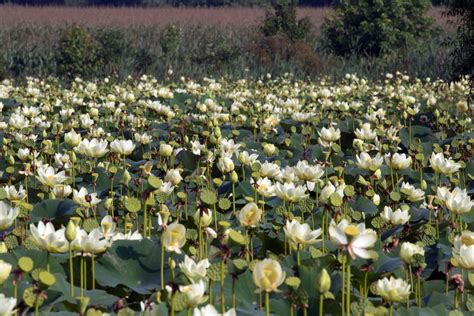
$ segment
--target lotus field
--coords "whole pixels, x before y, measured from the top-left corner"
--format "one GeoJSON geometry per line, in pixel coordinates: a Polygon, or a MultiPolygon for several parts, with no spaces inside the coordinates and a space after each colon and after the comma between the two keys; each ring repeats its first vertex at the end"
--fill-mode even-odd
{"type": "Polygon", "coordinates": [[[462,315],[474,311],[474,199],[474,139],[469,77],[456,82],[412,78],[398,73],[386,75],[383,81],[371,82],[350,74],[337,83],[327,79],[296,81],[289,75],[278,78],[266,77],[259,80],[204,79],[196,82],[183,78],[170,83],[146,76],[117,82],[107,79],[89,82],[77,78],[69,85],[54,79],[28,79],[23,82],[3,81],[0,85],[0,136],[2,144],[0,159],[0,315],[227,315],[462,315]]]}

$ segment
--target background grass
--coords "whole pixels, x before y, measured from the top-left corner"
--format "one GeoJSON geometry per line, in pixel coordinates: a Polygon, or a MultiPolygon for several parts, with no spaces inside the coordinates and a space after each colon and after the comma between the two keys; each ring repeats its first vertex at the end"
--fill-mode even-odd
{"type": "Polygon", "coordinates": [[[140,75],[147,74],[162,77],[172,68],[174,80],[180,76],[199,78],[204,76],[241,78],[262,76],[268,73],[279,75],[289,72],[300,78],[307,76],[332,76],[335,80],[349,72],[372,78],[378,78],[388,72],[402,71],[414,76],[449,79],[452,73],[450,62],[451,49],[443,44],[455,29],[442,14],[443,8],[437,7],[430,10],[429,14],[434,17],[440,30],[436,36],[427,38],[413,46],[382,57],[363,57],[341,58],[327,54],[319,48],[319,30],[325,16],[332,13],[330,8],[298,8],[299,17],[309,16],[314,26],[309,47],[289,45],[286,38],[265,39],[260,35],[259,26],[265,15],[265,8],[157,8],[45,7],[0,6],[0,77],[23,78],[27,76],[58,76],[57,53],[59,41],[64,31],[73,25],[81,25],[98,41],[102,43],[106,62],[97,73],[90,74],[91,77],[140,75]],[[171,51],[164,51],[163,47],[170,41],[164,36],[170,25],[176,25],[179,31],[171,51]]]}

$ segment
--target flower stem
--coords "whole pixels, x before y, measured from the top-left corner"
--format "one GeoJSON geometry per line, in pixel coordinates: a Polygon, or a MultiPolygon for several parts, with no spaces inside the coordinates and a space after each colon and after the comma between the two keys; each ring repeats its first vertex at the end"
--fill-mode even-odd
{"type": "Polygon", "coordinates": [[[324,296],[322,293],[320,296],[319,312],[319,316],[323,316],[323,308],[324,300],[324,296]]]}
{"type": "Polygon", "coordinates": [[[74,297],[74,280],[73,265],[73,261],[72,248],[70,243],[69,248],[69,260],[70,278],[70,293],[71,297],[74,297]]]}
{"type": "Polygon", "coordinates": [[[270,315],[270,307],[269,296],[269,292],[265,292],[265,315],[268,316],[270,315]]]}
{"type": "Polygon", "coordinates": [[[161,289],[164,289],[164,261],[165,253],[164,246],[162,243],[161,250],[161,269],[160,273],[161,283],[161,289]]]}
{"type": "Polygon", "coordinates": [[[351,314],[350,305],[351,297],[350,299],[351,289],[351,268],[349,259],[347,257],[346,261],[347,261],[346,265],[347,263],[347,289],[346,296],[347,294],[346,303],[346,308],[347,314],[350,316],[351,314]]]}
{"type": "Polygon", "coordinates": [[[224,260],[221,260],[220,269],[221,277],[220,275],[221,294],[220,292],[221,298],[221,313],[224,314],[225,312],[225,304],[224,289],[224,285],[225,277],[224,270],[225,264],[224,260]]]}

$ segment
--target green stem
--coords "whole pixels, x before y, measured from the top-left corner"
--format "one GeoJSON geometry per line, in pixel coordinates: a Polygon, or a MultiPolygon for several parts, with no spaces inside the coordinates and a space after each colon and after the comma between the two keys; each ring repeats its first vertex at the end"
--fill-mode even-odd
{"type": "Polygon", "coordinates": [[[323,308],[324,300],[324,296],[322,293],[320,296],[319,312],[319,316],[323,316],[323,308]]]}
{"type": "Polygon", "coordinates": [[[265,292],[265,315],[268,316],[270,315],[270,307],[269,296],[269,292],[265,292]]]}
{"type": "Polygon", "coordinates": [[[351,315],[350,303],[351,299],[350,297],[351,291],[351,268],[349,258],[346,259],[347,263],[347,289],[346,296],[347,294],[346,303],[346,307],[347,315],[351,315]]]}
{"type": "Polygon", "coordinates": [[[224,314],[225,312],[225,304],[224,289],[224,285],[225,277],[224,270],[225,264],[224,260],[221,260],[220,270],[221,276],[220,275],[221,295],[221,313],[224,314]]]}
{"type": "Polygon", "coordinates": [[[164,264],[165,250],[163,245],[162,243],[161,250],[161,269],[160,273],[161,283],[161,288],[163,291],[164,287],[164,264]]]}
{"type": "Polygon", "coordinates": [[[92,278],[92,290],[95,290],[95,256],[96,255],[92,254],[91,261],[92,278]]]}
{"type": "Polygon", "coordinates": [[[70,291],[71,297],[74,297],[74,281],[73,264],[73,260],[72,247],[70,243],[69,248],[69,260],[70,278],[70,291]]]}
{"type": "Polygon", "coordinates": [[[341,315],[344,316],[345,314],[345,288],[346,288],[344,284],[345,284],[345,278],[346,262],[346,258],[343,258],[342,273],[342,293],[341,300],[342,298],[341,306],[342,310],[341,315]]]}

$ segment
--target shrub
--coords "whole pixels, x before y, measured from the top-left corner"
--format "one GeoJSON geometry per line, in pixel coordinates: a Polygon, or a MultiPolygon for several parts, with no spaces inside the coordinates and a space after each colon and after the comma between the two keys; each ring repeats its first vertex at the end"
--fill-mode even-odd
{"type": "Polygon", "coordinates": [[[132,48],[130,43],[126,39],[122,30],[116,29],[106,29],[101,31],[95,36],[100,46],[99,55],[101,62],[105,67],[104,71],[107,76],[111,72],[116,72],[118,67],[121,63],[121,61],[125,59],[132,54],[132,48]]]}
{"type": "Polygon", "coordinates": [[[338,55],[347,56],[353,54],[379,55],[397,48],[402,48],[415,43],[417,39],[428,36],[433,31],[431,18],[427,16],[426,12],[431,6],[430,0],[343,0],[336,6],[334,14],[327,18],[322,26],[323,46],[338,55]]]}
{"type": "Polygon", "coordinates": [[[455,76],[467,74],[474,76],[474,0],[449,0],[448,5],[447,16],[455,19],[457,27],[457,36],[448,43],[454,48],[453,59],[453,64],[455,71],[455,76]]]}
{"type": "Polygon", "coordinates": [[[100,43],[94,39],[92,35],[83,28],[78,26],[73,26],[73,27],[66,29],[59,40],[56,56],[57,68],[58,74],[71,78],[78,76],[87,78],[95,76],[102,66],[101,49],[100,43]]]}
{"type": "Polygon", "coordinates": [[[267,12],[266,16],[261,27],[263,34],[267,37],[276,35],[279,33],[285,34],[289,39],[293,41],[306,39],[310,34],[312,27],[311,21],[307,17],[302,19],[297,20],[297,10],[296,12],[297,1],[293,0],[279,0],[276,4],[273,12],[267,12]]]}
{"type": "Polygon", "coordinates": [[[180,39],[181,33],[181,28],[175,25],[167,25],[161,34],[159,40],[160,45],[162,49],[164,55],[168,57],[168,56],[173,55],[176,51],[178,47],[180,39]]]}

